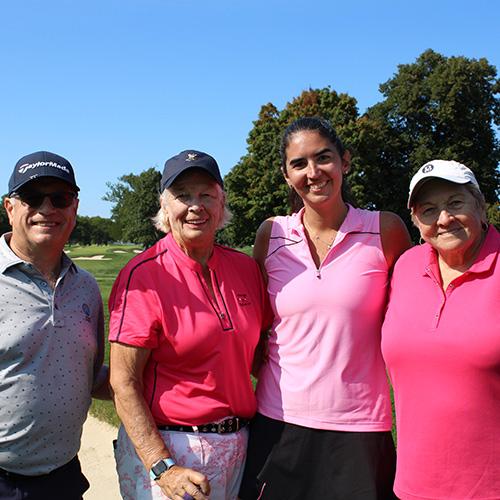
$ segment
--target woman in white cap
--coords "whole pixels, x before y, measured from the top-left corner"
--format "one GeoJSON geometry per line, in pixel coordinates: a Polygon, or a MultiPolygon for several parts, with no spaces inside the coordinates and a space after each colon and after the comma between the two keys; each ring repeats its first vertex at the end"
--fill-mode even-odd
{"type": "Polygon", "coordinates": [[[204,152],[188,150],[166,161],[161,184],[161,208],[156,218],[157,227],[168,235],[130,261],[117,278],[110,297],[111,384],[117,411],[122,423],[115,452],[122,496],[125,500],[178,499],[191,500],[235,500],[243,470],[247,444],[247,424],[257,406],[249,375],[255,348],[266,323],[267,298],[257,263],[246,255],[215,243],[215,235],[226,219],[222,178],[216,160],[204,152]]]}
{"type": "Polygon", "coordinates": [[[411,181],[408,204],[414,224],[419,229],[423,243],[407,251],[396,263],[391,286],[390,300],[382,332],[382,349],[394,389],[398,438],[397,472],[394,491],[400,499],[500,499],[500,236],[497,230],[486,222],[485,201],[475,177],[470,169],[454,161],[434,160],[422,166],[411,181]]]}

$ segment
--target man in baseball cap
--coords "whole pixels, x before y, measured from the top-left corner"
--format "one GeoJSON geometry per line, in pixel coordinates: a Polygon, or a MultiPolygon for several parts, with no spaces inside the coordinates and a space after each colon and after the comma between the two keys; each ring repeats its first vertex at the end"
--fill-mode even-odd
{"type": "Polygon", "coordinates": [[[72,166],[68,160],[56,154],[44,151],[40,151],[22,157],[16,164],[10,178],[8,187],[9,191],[9,196],[15,191],[20,189],[28,183],[38,178],[49,177],[62,180],[69,184],[74,190],[79,191],[72,166]]]}
{"type": "Polygon", "coordinates": [[[75,225],[79,191],[71,163],[59,155],[42,151],[25,156],[17,162],[10,178],[4,205],[12,230],[0,237],[0,353],[0,440],[0,498],[24,498],[32,500],[45,500],[49,498],[80,499],[89,485],[81,470],[77,455],[83,423],[86,418],[92,395],[108,398],[107,367],[103,366],[103,313],[102,302],[96,281],[89,273],[77,267],[64,253],[64,248],[75,225]]]}

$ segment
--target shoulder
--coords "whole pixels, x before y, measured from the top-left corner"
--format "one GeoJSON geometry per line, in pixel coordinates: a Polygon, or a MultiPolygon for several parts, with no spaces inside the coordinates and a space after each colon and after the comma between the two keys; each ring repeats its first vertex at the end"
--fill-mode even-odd
{"type": "Polygon", "coordinates": [[[400,217],[392,212],[384,212],[380,212],[380,230],[382,246],[383,250],[389,269],[392,269],[395,263],[401,254],[411,247],[412,244],[408,230],[400,217]]]}
{"type": "Polygon", "coordinates": [[[87,281],[91,282],[96,283],[96,280],[94,276],[88,271],[79,266],[72,261],[72,264],[76,272],[75,271],[75,276],[76,276],[78,280],[87,281]]]}
{"type": "Polygon", "coordinates": [[[239,250],[220,244],[216,244],[214,248],[218,252],[220,257],[224,260],[230,260],[234,262],[239,265],[244,264],[249,265],[256,264],[254,259],[245,253],[239,250]]]}
{"type": "Polygon", "coordinates": [[[256,233],[254,245],[253,254],[254,258],[258,261],[264,261],[268,251],[270,237],[271,237],[273,225],[277,217],[271,217],[262,222],[258,229],[256,233]]]}
{"type": "Polygon", "coordinates": [[[166,245],[160,244],[164,241],[161,240],[155,244],[142,252],[133,257],[122,269],[121,274],[128,275],[132,274],[139,269],[146,269],[150,266],[156,267],[156,261],[168,252],[166,245]]]}
{"type": "Polygon", "coordinates": [[[427,262],[428,258],[429,249],[427,243],[422,245],[416,245],[406,250],[398,259],[394,266],[394,273],[416,268],[420,269],[424,267],[425,262],[427,262]]]}
{"type": "Polygon", "coordinates": [[[271,217],[262,222],[257,230],[255,240],[259,240],[268,241],[271,235],[273,225],[276,219],[279,219],[276,217],[271,217]]]}

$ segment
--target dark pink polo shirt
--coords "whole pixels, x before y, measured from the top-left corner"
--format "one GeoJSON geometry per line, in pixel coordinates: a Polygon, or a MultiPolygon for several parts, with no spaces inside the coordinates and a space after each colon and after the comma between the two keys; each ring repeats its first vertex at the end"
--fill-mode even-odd
{"type": "Polygon", "coordinates": [[[398,452],[395,491],[400,499],[463,499],[467,498],[500,499],[500,259],[500,234],[491,226],[477,259],[467,272],[453,280],[444,292],[442,288],[436,253],[427,243],[410,249],[397,261],[392,279],[390,300],[382,332],[382,350],[394,388],[398,437],[398,452]]]}
{"type": "Polygon", "coordinates": [[[144,396],[158,424],[178,424],[197,425],[215,421],[229,416],[252,417],[256,406],[250,375],[254,351],[261,331],[271,320],[259,267],[254,260],[242,253],[217,244],[208,263],[216,299],[210,296],[203,279],[201,265],[187,256],[169,234],[156,244],[130,261],[117,278],[110,297],[110,340],[152,350],[144,375],[144,396]]]}

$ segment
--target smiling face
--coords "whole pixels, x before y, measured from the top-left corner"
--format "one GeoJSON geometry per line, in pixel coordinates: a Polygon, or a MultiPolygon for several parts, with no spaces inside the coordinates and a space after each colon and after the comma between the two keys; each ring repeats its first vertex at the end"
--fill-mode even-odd
{"type": "Polygon", "coordinates": [[[420,232],[422,239],[433,246],[440,255],[451,254],[473,255],[481,243],[482,235],[482,213],[477,201],[464,185],[454,183],[439,179],[433,179],[426,182],[417,193],[412,211],[413,219],[420,232]]]}
{"type": "Polygon", "coordinates": [[[341,192],[343,174],[349,170],[349,157],[347,151],[342,159],[333,143],[315,131],[303,130],[291,135],[286,150],[286,159],[284,173],[287,182],[303,200],[304,204],[312,206],[325,203],[336,203],[343,204],[341,192]]]}
{"type": "MultiPolygon", "coordinates": [[[[35,255],[49,250],[55,253],[62,251],[75,225],[78,200],[75,196],[67,208],[57,208],[53,206],[49,198],[45,197],[39,207],[33,208],[19,198],[15,197],[5,198],[4,203],[12,229],[12,236],[10,242],[11,249],[20,256],[28,260],[30,255],[35,255]]],[[[67,192],[74,193],[70,185],[60,180],[46,177],[41,179],[32,181],[22,188],[22,193],[42,193],[46,194],[67,192]]]]}
{"type": "Polygon", "coordinates": [[[168,188],[163,208],[166,213],[173,236],[177,243],[190,255],[193,249],[204,249],[211,251],[215,237],[215,233],[221,223],[224,212],[224,195],[221,188],[209,173],[195,168],[186,171],[177,178],[170,188],[168,188]]]}

